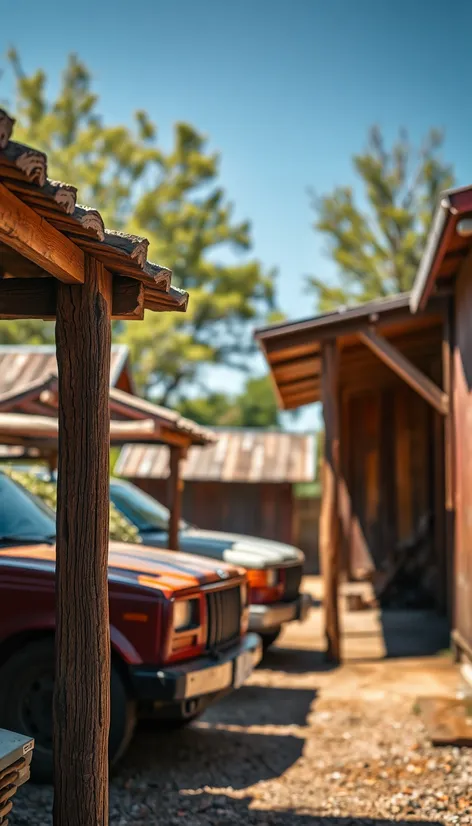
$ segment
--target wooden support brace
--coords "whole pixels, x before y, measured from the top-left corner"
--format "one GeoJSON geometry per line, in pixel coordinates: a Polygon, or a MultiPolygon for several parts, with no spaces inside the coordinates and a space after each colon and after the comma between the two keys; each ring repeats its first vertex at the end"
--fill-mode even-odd
{"type": "Polygon", "coordinates": [[[395,347],[386,339],[371,330],[358,331],[359,339],[391,369],[414,390],[421,396],[436,410],[443,416],[447,415],[449,404],[449,396],[444,392],[420,370],[414,365],[395,347]]]}
{"type": "MultiPolygon", "coordinates": [[[[56,300],[57,280],[50,277],[44,278],[12,278],[0,279],[0,319],[31,319],[54,320],[56,316],[56,300]]],[[[113,280],[112,295],[112,319],[129,320],[141,320],[144,316],[144,285],[137,279],[115,276],[113,280]]]]}

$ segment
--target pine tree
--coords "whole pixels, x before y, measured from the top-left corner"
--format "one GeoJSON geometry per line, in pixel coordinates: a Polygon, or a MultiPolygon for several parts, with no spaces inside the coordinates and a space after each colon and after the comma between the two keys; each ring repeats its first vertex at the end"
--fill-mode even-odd
{"type": "Polygon", "coordinates": [[[452,168],[439,157],[444,138],[438,130],[431,130],[419,150],[410,145],[406,132],[402,130],[391,148],[387,150],[380,128],[374,127],[370,131],[366,152],[354,156],[353,164],[364,190],[365,207],[359,205],[359,200],[351,187],[338,187],[332,193],[319,198],[313,197],[313,207],[317,215],[314,229],[327,237],[329,255],[337,265],[338,273],[336,281],[330,284],[321,276],[309,278],[309,284],[316,296],[318,310],[325,311],[340,305],[356,303],[409,290],[413,283],[422,253],[439,193],[453,184],[452,168]]]}
{"type": "MultiPolygon", "coordinates": [[[[132,125],[106,125],[100,114],[99,99],[93,91],[90,71],[79,58],[70,55],[57,96],[50,100],[47,93],[47,77],[43,69],[25,75],[17,52],[11,49],[8,58],[16,80],[16,96],[12,107],[17,120],[15,138],[47,152],[50,177],[77,185],[80,201],[99,210],[108,226],[145,236],[150,240],[149,259],[173,268],[173,283],[192,292],[187,314],[147,314],[143,322],[116,326],[114,337],[130,345],[138,386],[168,404],[185,395],[193,381],[205,385],[205,368],[213,363],[243,368],[254,346],[249,329],[251,322],[263,322],[274,308],[275,272],[266,272],[258,261],[250,258],[251,238],[249,221],[234,221],[233,208],[218,181],[219,157],[208,149],[207,139],[188,123],[176,123],[173,146],[168,153],[160,148],[155,127],[146,111],[136,112],[132,125]]],[[[52,325],[17,322],[0,327],[0,342],[53,340],[52,325]]]]}

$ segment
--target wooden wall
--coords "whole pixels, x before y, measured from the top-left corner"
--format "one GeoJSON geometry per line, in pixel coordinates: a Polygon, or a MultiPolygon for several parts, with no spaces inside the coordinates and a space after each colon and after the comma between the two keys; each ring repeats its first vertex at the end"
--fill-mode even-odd
{"type": "Polygon", "coordinates": [[[432,504],[431,443],[432,435],[432,416],[428,405],[412,390],[404,385],[392,389],[384,388],[347,397],[343,404],[351,438],[343,457],[346,469],[347,494],[350,500],[351,512],[350,516],[349,557],[352,572],[380,570],[393,555],[396,544],[413,538],[424,518],[431,514],[432,504]]]}
{"type": "Polygon", "coordinates": [[[453,363],[453,401],[455,460],[455,518],[454,629],[472,653],[472,276],[472,263],[470,257],[462,269],[456,284],[455,309],[455,343],[453,363]]]}
{"type": "MultiPolygon", "coordinates": [[[[294,541],[293,531],[294,521],[293,493],[291,484],[257,484],[206,482],[187,482],[184,487],[183,496],[183,518],[201,528],[252,535],[289,543],[294,541]]],[[[145,479],[131,479],[131,481],[163,503],[167,505],[167,486],[165,480],[145,479]]]]}
{"type": "MultiPolygon", "coordinates": [[[[435,493],[438,485],[442,484],[434,461],[435,415],[431,407],[367,349],[353,343],[341,351],[340,371],[341,391],[341,430],[340,441],[342,478],[340,496],[342,535],[342,553],[344,566],[354,578],[389,569],[397,555],[400,546],[418,537],[423,529],[427,534],[426,541],[434,564],[434,527],[435,493]]],[[[393,344],[435,381],[441,381],[441,330],[436,327],[391,339],[393,344]]]]}

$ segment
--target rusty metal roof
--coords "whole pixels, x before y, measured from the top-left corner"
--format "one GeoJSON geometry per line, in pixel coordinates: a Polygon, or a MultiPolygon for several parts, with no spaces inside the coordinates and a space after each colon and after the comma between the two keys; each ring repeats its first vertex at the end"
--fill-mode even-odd
{"type": "MultiPolygon", "coordinates": [[[[50,376],[57,376],[56,345],[24,345],[18,346],[0,345],[0,396],[14,389],[36,382],[40,383],[44,381],[50,376]]],[[[116,386],[123,371],[127,368],[128,354],[128,346],[118,344],[112,345],[111,358],[110,383],[112,387],[116,386]]]]}
{"type": "MultiPolygon", "coordinates": [[[[144,308],[157,311],[186,311],[189,294],[171,285],[171,269],[147,261],[148,239],[108,229],[98,211],[88,206],[80,206],[77,202],[77,187],[48,179],[47,171],[47,156],[37,149],[11,140],[15,122],[4,109],[0,109],[0,182],[17,198],[25,203],[83,251],[91,254],[115,275],[130,277],[141,281],[144,287],[144,308]]],[[[0,263],[7,274],[12,265],[11,250],[0,248],[0,263]]],[[[13,272],[16,277],[29,276],[37,267],[31,263],[29,271],[13,272]]]]}
{"type": "MultiPolygon", "coordinates": [[[[57,367],[54,348],[46,347],[0,347],[0,412],[31,414],[33,408],[35,413],[44,416],[56,416],[58,407],[58,392],[57,367]],[[20,379],[26,374],[26,382],[20,379]]],[[[121,382],[125,369],[129,384],[130,380],[128,372],[128,347],[119,344],[112,351],[110,385],[110,412],[112,420],[142,421],[147,420],[153,421],[161,436],[160,440],[156,432],[152,438],[153,443],[160,441],[164,444],[175,444],[178,435],[177,443],[205,445],[215,441],[215,435],[207,428],[199,425],[176,412],[155,404],[116,387],[121,382]]]]}
{"type": "MultiPolygon", "coordinates": [[[[313,433],[309,434],[240,429],[224,430],[216,429],[217,443],[204,448],[192,447],[182,465],[182,476],[185,481],[198,481],[260,483],[290,483],[313,482],[316,476],[316,438],[313,433]]],[[[164,446],[124,445],[115,468],[116,474],[128,478],[143,478],[166,479],[169,473],[169,449],[164,446]]]]}

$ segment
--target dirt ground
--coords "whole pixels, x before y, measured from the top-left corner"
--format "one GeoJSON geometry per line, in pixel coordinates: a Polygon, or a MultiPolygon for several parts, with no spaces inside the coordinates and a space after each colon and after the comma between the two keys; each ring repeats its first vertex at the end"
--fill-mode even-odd
{"type": "MultiPolygon", "coordinates": [[[[176,734],[163,736],[143,729],[137,735],[126,760],[112,782],[110,823],[114,826],[154,824],[200,826],[233,824],[261,826],[307,826],[311,824],[379,824],[412,820],[422,824],[449,823],[472,823],[472,749],[432,748],[416,704],[416,697],[453,695],[458,687],[458,675],[447,652],[447,634],[440,620],[425,613],[395,613],[383,618],[374,610],[343,614],[345,664],[330,671],[323,662],[321,614],[317,607],[306,624],[289,627],[244,688],[208,711],[199,723],[176,734]]],[[[27,785],[17,795],[10,823],[17,825],[51,824],[52,789],[27,785]]],[[[319,593],[316,579],[307,583],[316,597],[319,593]]]]}

